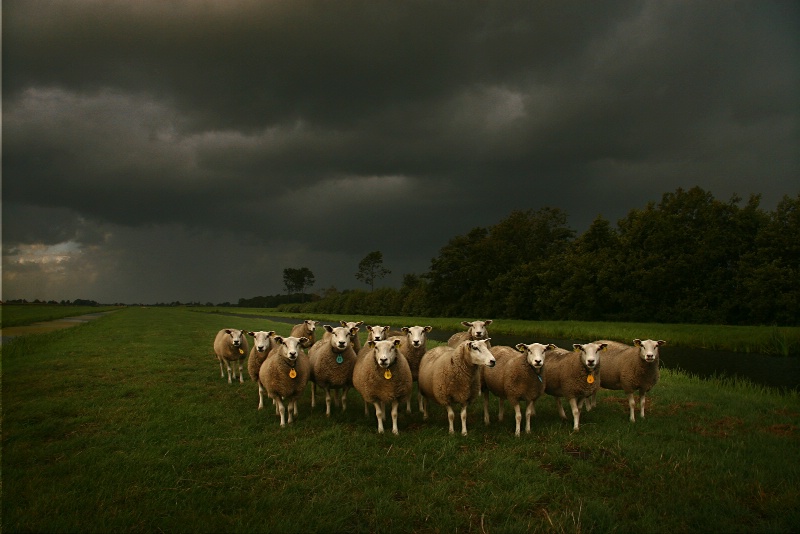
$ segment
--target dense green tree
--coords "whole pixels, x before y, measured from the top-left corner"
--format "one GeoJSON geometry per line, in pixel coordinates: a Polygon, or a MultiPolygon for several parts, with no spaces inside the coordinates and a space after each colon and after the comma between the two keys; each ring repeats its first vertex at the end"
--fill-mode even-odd
{"type": "Polygon", "coordinates": [[[306,267],[300,268],[285,268],[283,271],[283,275],[284,287],[287,293],[303,293],[305,289],[313,286],[315,282],[315,277],[312,271],[306,267]]]}

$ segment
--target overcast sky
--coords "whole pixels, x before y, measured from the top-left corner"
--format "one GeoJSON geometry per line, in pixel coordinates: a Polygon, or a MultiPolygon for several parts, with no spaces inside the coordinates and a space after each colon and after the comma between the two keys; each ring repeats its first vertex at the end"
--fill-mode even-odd
{"type": "Polygon", "coordinates": [[[236,302],[242,297],[283,293],[282,269],[309,267],[317,277],[315,288],[368,288],[355,278],[358,263],[369,251],[380,250],[392,274],[380,283],[398,287],[404,273],[423,273],[450,238],[500,221],[515,209],[563,208],[579,234],[598,214],[615,221],[678,187],[701,186],[720,200],[760,193],[768,210],[782,197],[800,193],[800,3],[788,1],[589,1],[449,2],[205,0],[4,0],[3,7],[2,299],[92,299],[102,302],[236,302]]]}

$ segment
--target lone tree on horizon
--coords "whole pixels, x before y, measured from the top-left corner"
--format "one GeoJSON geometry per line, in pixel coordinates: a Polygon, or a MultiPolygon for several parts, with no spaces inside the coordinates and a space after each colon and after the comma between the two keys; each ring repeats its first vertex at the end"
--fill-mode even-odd
{"type": "Polygon", "coordinates": [[[370,285],[370,291],[374,290],[374,283],[376,279],[382,278],[392,272],[383,266],[383,254],[379,251],[373,251],[368,254],[359,262],[358,271],[355,276],[358,280],[370,285]]]}
{"type": "Polygon", "coordinates": [[[299,293],[303,294],[305,289],[314,285],[315,281],[315,277],[312,271],[308,267],[303,267],[298,269],[292,268],[285,268],[283,271],[284,286],[288,294],[293,293],[299,293]]]}

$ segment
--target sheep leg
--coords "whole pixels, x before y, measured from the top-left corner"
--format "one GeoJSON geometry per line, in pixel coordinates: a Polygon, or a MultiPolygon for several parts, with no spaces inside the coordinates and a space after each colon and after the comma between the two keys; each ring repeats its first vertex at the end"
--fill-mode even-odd
{"type": "Polygon", "coordinates": [[[419,411],[421,412],[423,409],[423,403],[424,399],[423,396],[419,390],[417,391],[417,395],[419,406],[419,411]]]}
{"type": "Polygon", "coordinates": [[[490,420],[488,408],[488,395],[484,395],[483,398],[484,420],[485,425],[489,425],[490,424],[490,420]]]}
{"type": "Polygon", "coordinates": [[[420,400],[422,405],[421,410],[423,414],[423,420],[428,420],[428,412],[427,408],[428,406],[428,402],[426,398],[423,397],[422,396],[420,400]]]}
{"type": "Polygon", "coordinates": [[[504,418],[504,407],[505,403],[503,398],[498,398],[498,421],[502,422],[504,418]]]}
{"type": "Polygon", "coordinates": [[[447,408],[449,425],[449,432],[450,434],[454,434],[454,419],[455,415],[453,410],[450,404],[447,404],[447,408]]]}
{"type": "Polygon", "coordinates": [[[225,374],[222,360],[219,360],[220,371],[221,373],[221,378],[225,378],[225,374]]]}
{"type": "Polygon", "coordinates": [[[331,394],[329,388],[325,388],[326,408],[326,416],[330,418],[331,406],[331,394]]]}
{"type": "MultiPolygon", "coordinates": [[[[522,415],[521,412],[520,402],[517,400],[513,402],[515,414],[515,420],[516,424],[515,429],[515,436],[518,437],[520,436],[522,415]]],[[[528,420],[528,426],[529,424],[529,418],[528,420]]],[[[526,429],[529,431],[529,428],[526,429]]],[[[527,416],[527,409],[526,414],[527,416]]]]}
{"type": "Polygon", "coordinates": [[[534,401],[528,400],[526,408],[526,433],[531,433],[531,428],[530,424],[532,415],[535,415],[535,408],[534,401]]]}
{"type": "Polygon", "coordinates": [[[378,426],[378,434],[384,434],[383,417],[383,413],[380,402],[376,401],[373,403],[376,411],[376,415],[378,426]]]}
{"type": "Polygon", "coordinates": [[[279,413],[280,419],[280,426],[284,428],[286,424],[285,419],[285,415],[286,409],[283,402],[281,398],[276,396],[275,398],[279,413]]]}
{"type": "Polygon", "coordinates": [[[315,406],[316,383],[312,383],[311,392],[311,408],[313,409],[315,406]]]}
{"type": "Polygon", "coordinates": [[[560,418],[567,420],[566,419],[566,415],[560,397],[554,397],[557,407],[560,418]]]}
{"type": "Polygon", "coordinates": [[[295,418],[299,414],[297,401],[295,398],[292,402],[293,410],[295,418]]]}
{"type": "Polygon", "coordinates": [[[243,361],[239,360],[238,365],[239,379],[240,383],[243,383],[244,381],[242,369],[242,362],[243,361]]]}
{"type": "Polygon", "coordinates": [[[463,436],[467,436],[467,414],[468,406],[466,403],[462,405],[461,414],[462,432],[461,432],[463,436]]]}
{"type": "Polygon", "coordinates": [[[263,394],[264,390],[263,387],[259,381],[258,387],[259,391],[259,401],[258,410],[264,409],[263,408],[263,394]]]}
{"type": "Polygon", "coordinates": [[[591,411],[595,406],[596,408],[596,394],[592,394],[586,399],[585,403],[587,412],[591,411]]]}
{"type": "Polygon", "coordinates": [[[569,399],[569,401],[572,411],[574,424],[572,429],[575,431],[579,430],[580,408],[579,402],[574,397],[569,399]]]}
{"type": "Polygon", "coordinates": [[[232,374],[231,366],[230,362],[226,360],[227,374],[227,379],[229,384],[233,384],[232,383],[231,372],[232,374]]]}
{"type": "Polygon", "coordinates": [[[295,408],[296,410],[295,402],[294,400],[287,402],[287,406],[286,410],[288,414],[288,422],[289,424],[293,423],[293,412],[295,408]]]}
{"type": "Polygon", "coordinates": [[[368,407],[369,403],[368,403],[365,398],[364,403],[364,408],[365,416],[367,416],[369,415],[369,411],[368,407]]]}
{"type": "Polygon", "coordinates": [[[341,394],[341,399],[342,411],[343,413],[346,409],[346,398],[349,388],[345,386],[341,394]]]}
{"type": "Polygon", "coordinates": [[[398,424],[398,411],[399,403],[396,399],[392,403],[392,408],[391,412],[392,416],[392,431],[394,435],[399,435],[398,424]]]}

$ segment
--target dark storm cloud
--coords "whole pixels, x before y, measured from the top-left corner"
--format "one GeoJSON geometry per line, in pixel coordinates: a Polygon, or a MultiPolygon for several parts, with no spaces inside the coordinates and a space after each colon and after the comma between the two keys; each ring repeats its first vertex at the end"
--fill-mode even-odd
{"type": "Polygon", "coordinates": [[[424,272],[432,255],[454,235],[499,221],[513,209],[561,206],[580,230],[599,213],[613,220],[677,187],[702,186],[719,197],[762,192],[766,205],[798,190],[798,89],[800,81],[797,4],[786,2],[518,2],[457,4],[442,2],[182,2],[17,1],[3,3],[3,125],[4,287],[11,298],[15,266],[51,255],[63,274],[80,261],[100,299],[138,300],[138,294],[163,294],[163,300],[228,299],[280,291],[282,267],[309,265],[321,286],[353,287],[356,264],[369,250],[382,250],[396,282],[403,272],[424,272]],[[233,268],[208,253],[222,241],[251,261],[234,276],[240,286],[208,289],[233,268]],[[202,259],[166,270],[159,258],[172,258],[176,241],[182,257],[202,259]],[[137,274],[161,271],[157,289],[137,274]]]}

